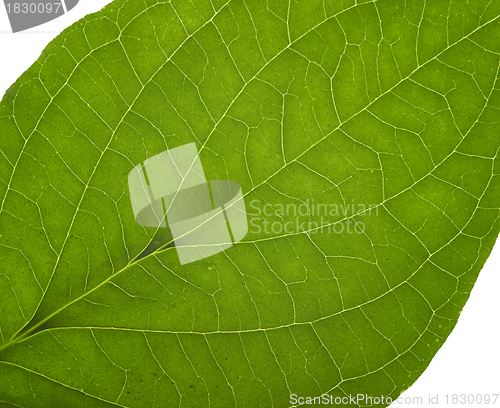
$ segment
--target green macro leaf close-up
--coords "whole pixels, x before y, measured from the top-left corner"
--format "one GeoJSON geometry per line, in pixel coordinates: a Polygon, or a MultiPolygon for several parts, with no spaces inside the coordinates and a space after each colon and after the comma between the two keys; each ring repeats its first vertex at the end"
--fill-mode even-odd
{"type": "MultiPolygon", "coordinates": [[[[307,405],[301,397],[338,399],[338,406],[388,406],[419,378],[453,330],[500,232],[500,0],[117,0],[68,27],[45,48],[36,62],[8,89],[0,104],[0,407],[40,408],[172,408],[288,408],[307,405]],[[245,237],[217,253],[184,265],[172,228],[144,226],[136,219],[129,174],[152,157],[187,144],[196,147],[207,180],[231,180],[240,185],[249,229],[245,237]],[[348,402],[343,398],[359,394],[385,400],[348,402]]],[[[498,310],[484,310],[490,321],[498,321],[498,310]]],[[[169,174],[150,174],[146,177],[170,178],[169,174]]]]}

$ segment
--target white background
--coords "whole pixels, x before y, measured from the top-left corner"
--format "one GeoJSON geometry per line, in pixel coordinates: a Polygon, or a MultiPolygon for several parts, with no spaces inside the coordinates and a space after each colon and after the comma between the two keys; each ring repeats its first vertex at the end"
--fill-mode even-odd
{"type": "MultiPolygon", "coordinates": [[[[439,407],[445,407],[445,394],[455,394],[500,393],[500,353],[499,349],[500,331],[500,297],[498,293],[500,286],[500,243],[499,241],[481,273],[455,329],[433,360],[429,367],[413,386],[402,395],[406,398],[423,397],[424,405],[409,403],[400,406],[420,407],[433,406],[427,404],[428,395],[440,394],[439,407]]],[[[24,32],[12,34],[5,10],[0,3],[0,97],[21,74],[33,64],[47,44],[60,32],[74,22],[88,14],[99,10],[111,0],[80,0],[79,4],[67,14],[51,22],[24,32]]],[[[500,396],[497,404],[500,408],[500,396]]]]}

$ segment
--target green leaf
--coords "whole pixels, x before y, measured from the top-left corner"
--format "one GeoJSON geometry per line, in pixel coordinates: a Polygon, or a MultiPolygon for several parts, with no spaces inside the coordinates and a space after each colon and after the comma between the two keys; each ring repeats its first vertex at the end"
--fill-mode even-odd
{"type": "Polygon", "coordinates": [[[8,90],[0,106],[0,405],[7,407],[288,407],[294,404],[289,395],[306,396],[363,394],[396,398],[418,378],[451,332],[499,232],[500,166],[498,124],[500,104],[500,0],[476,0],[447,2],[357,1],[198,0],[192,1],[118,0],[68,28],[46,48],[37,62],[8,90]],[[212,257],[181,266],[168,229],[145,228],[135,222],[127,184],[128,172],[151,156],[195,141],[208,180],[233,180],[241,185],[249,215],[249,233],[242,242],[212,257]],[[321,205],[338,211],[322,215],[321,205]],[[292,226],[297,219],[306,229],[292,226]]]}

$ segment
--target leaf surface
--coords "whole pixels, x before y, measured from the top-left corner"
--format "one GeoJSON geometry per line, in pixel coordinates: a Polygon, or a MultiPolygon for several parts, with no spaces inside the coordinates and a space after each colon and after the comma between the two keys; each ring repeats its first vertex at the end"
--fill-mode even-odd
{"type": "Polygon", "coordinates": [[[500,104],[500,1],[425,2],[377,1],[190,1],[116,0],[99,12],[84,18],[60,34],[7,92],[0,105],[0,405],[8,407],[291,407],[290,395],[306,396],[363,394],[396,398],[421,375],[453,328],[499,232],[500,166],[498,124],[500,104]],[[250,232],[241,243],[208,259],[181,266],[167,230],[146,229],[134,221],[126,177],[136,165],[160,152],[195,141],[208,180],[234,180],[241,185],[249,217],[250,232]],[[310,209],[308,214],[280,213],[280,209],[310,209]],[[347,232],[357,224],[363,231],[347,232]]]}

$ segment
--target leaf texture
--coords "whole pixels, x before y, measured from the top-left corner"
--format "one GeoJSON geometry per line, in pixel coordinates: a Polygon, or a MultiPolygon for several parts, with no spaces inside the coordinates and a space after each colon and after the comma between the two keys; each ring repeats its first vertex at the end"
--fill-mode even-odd
{"type": "Polygon", "coordinates": [[[500,104],[500,0],[442,1],[208,0],[118,0],[64,30],[8,91],[0,104],[0,405],[7,407],[291,407],[290,395],[309,396],[363,394],[396,398],[422,374],[453,328],[499,232],[500,165],[498,123],[500,104]],[[363,233],[325,233],[326,226],[294,231],[251,231],[242,242],[221,254],[181,267],[168,232],[140,226],[134,220],[126,178],[134,166],[165,150],[195,141],[208,179],[237,181],[241,185],[252,226],[258,225],[258,212],[266,210],[272,226],[290,220],[270,209],[323,203],[357,210],[327,216],[328,226],[346,226],[349,221],[364,223],[363,233]]]}

